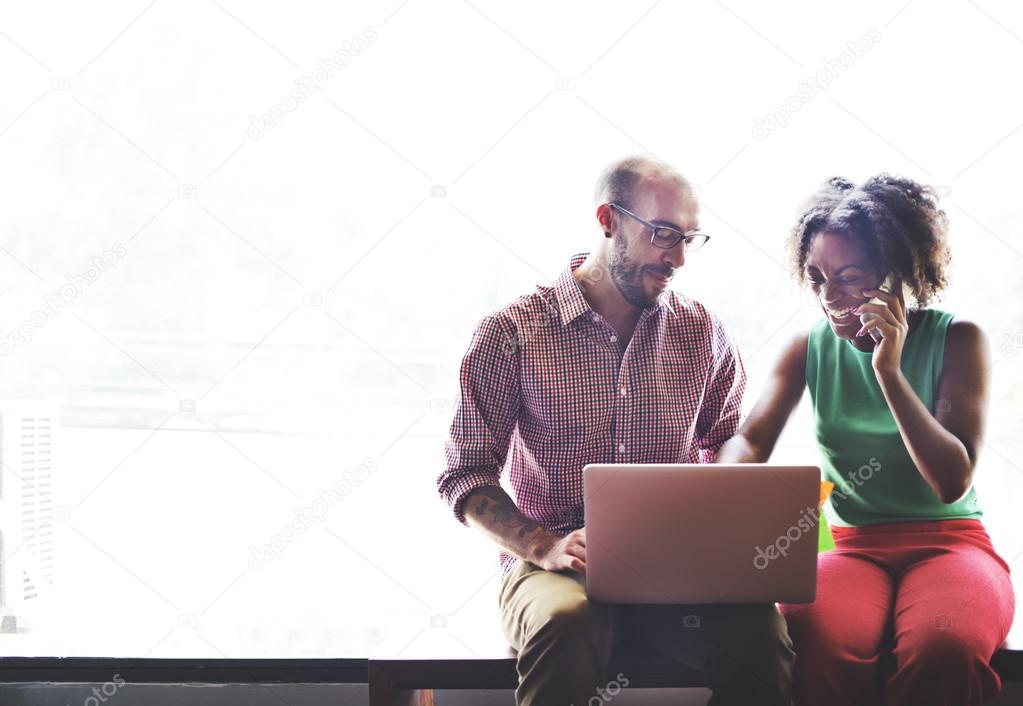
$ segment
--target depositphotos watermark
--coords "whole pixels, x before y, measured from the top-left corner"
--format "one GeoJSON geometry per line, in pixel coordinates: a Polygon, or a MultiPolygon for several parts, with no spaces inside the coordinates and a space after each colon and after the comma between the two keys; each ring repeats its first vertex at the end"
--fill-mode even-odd
{"type": "Polygon", "coordinates": [[[287,115],[310,97],[317,91],[322,91],[327,83],[332,78],[377,39],[377,34],[372,27],[365,27],[363,31],[342,43],[342,47],[327,59],[317,58],[317,67],[308,76],[302,76],[295,81],[296,88],[281,98],[278,102],[261,115],[250,115],[249,138],[257,140],[271,130],[282,125],[287,115]]]}
{"type": "Polygon", "coordinates": [[[866,464],[853,471],[848,472],[845,480],[836,483],[836,487],[832,492],[832,496],[836,496],[844,500],[873,477],[876,473],[881,471],[882,467],[880,463],[875,457],[871,457],[866,464]]]}
{"type": "Polygon", "coordinates": [[[324,521],[328,512],[337,504],[350,494],[378,468],[376,461],[372,458],[367,457],[364,462],[342,473],[342,478],[327,489],[319,488],[316,497],[309,505],[305,505],[295,510],[295,519],[261,546],[251,545],[248,566],[254,571],[258,571],[270,561],[283,556],[285,548],[313,526],[324,521]]]}
{"type": "MultiPolygon", "coordinates": [[[[525,317],[516,322],[516,328],[513,333],[505,335],[502,344],[502,348],[505,354],[511,356],[517,353],[532,340],[560,324],[560,315],[555,309],[546,309],[538,313],[527,313],[525,317]]],[[[610,274],[603,265],[598,264],[588,269],[583,283],[593,285],[601,281],[610,274]]]]}
{"type": "Polygon", "coordinates": [[[800,80],[798,89],[766,116],[755,116],[752,132],[754,138],[758,140],[766,139],[772,131],[786,127],[792,115],[797,112],[819,94],[829,91],[832,83],[836,79],[882,39],[882,34],[877,28],[871,27],[868,31],[854,40],[849,40],[846,49],[833,59],[822,59],[820,69],[800,80]]]}
{"type": "Polygon", "coordinates": [[[105,703],[115,695],[125,685],[126,681],[119,673],[115,673],[110,681],[105,682],[99,686],[93,686],[92,691],[92,695],[85,698],[83,702],[83,706],[98,706],[105,703]]]}
{"type": "Polygon", "coordinates": [[[620,672],[603,687],[596,687],[596,694],[588,699],[584,706],[600,706],[609,702],[620,693],[625,688],[629,686],[630,681],[624,673],[620,672]]]}
{"type": "MultiPolygon", "coordinates": [[[[764,549],[757,545],[753,563],[758,570],[766,569],[770,562],[779,557],[787,557],[789,550],[794,543],[807,534],[816,531],[819,521],[819,510],[814,506],[809,506],[800,513],[799,519],[771,544],[764,549]]],[[[845,480],[839,481],[830,496],[845,499],[855,492],[856,488],[861,487],[883,468],[876,457],[871,457],[868,461],[857,469],[848,473],[845,480]]]]}
{"type": "Polygon", "coordinates": [[[91,264],[78,274],[66,274],[66,283],[50,293],[44,296],[42,304],[11,331],[0,331],[0,356],[8,356],[18,347],[30,343],[36,332],[63,310],[72,306],[77,298],[123,258],[127,251],[124,245],[118,242],[98,256],[92,257],[91,264]]]}
{"type": "Polygon", "coordinates": [[[815,506],[807,506],[800,514],[799,518],[795,524],[791,526],[771,544],[764,549],[759,546],[756,547],[756,553],[753,560],[754,567],[760,570],[766,569],[770,562],[780,557],[786,557],[792,545],[805,535],[816,530],[818,523],[817,510],[815,506]]]}
{"type": "Polygon", "coordinates": [[[551,309],[535,314],[529,314],[520,321],[516,323],[516,327],[513,333],[505,335],[501,345],[505,354],[511,356],[516,354],[533,339],[552,329],[559,322],[559,316],[555,310],[551,309]]]}

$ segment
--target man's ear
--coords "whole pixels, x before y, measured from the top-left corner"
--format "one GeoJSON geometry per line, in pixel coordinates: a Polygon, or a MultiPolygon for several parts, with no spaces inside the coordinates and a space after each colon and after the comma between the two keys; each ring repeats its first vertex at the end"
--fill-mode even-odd
{"type": "Polygon", "coordinates": [[[598,222],[606,237],[611,237],[610,233],[611,227],[612,210],[609,205],[605,203],[598,206],[596,214],[598,222]]]}

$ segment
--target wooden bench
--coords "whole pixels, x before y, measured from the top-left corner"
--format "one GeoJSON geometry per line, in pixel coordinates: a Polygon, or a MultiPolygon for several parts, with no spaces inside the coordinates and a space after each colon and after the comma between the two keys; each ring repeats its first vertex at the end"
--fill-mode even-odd
{"type": "MultiPolygon", "coordinates": [[[[510,647],[493,655],[467,658],[419,657],[368,659],[369,706],[434,706],[434,689],[515,689],[518,682],[515,653],[510,647]]],[[[611,676],[624,672],[629,678],[629,688],[694,688],[706,686],[701,672],[683,667],[661,656],[630,653],[612,656],[607,672],[611,676]]],[[[1023,635],[1018,622],[1014,632],[992,660],[992,664],[1004,681],[1023,681],[1023,635]]]]}
{"type": "MultiPolygon", "coordinates": [[[[509,647],[500,653],[482,657],[439,658],[435,657],[384,659],[370,658],[368,668],[370,706],[434,706],[434,689],[515,689],[518,683],[515,652],[509,647]]],[[[612,677],[620,672],[629,676],[629,688],[689,688],[706,686],[702,672],[684,668],[662,657],[637,653],[612,655],[607,672],[612,677]]]]}

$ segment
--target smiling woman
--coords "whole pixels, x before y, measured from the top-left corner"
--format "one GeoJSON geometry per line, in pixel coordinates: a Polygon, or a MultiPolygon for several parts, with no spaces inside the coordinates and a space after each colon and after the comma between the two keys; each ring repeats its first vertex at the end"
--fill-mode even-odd
{"type": "Polygon", "coordinates": [[[973,477],[986,423],[991,367],[986,339],[976,325],[925,305],[945,288],[948,262],[947,221],[932,190],[911,180],[881,174],[857,186],[842,178],[831,179],[807,204],[790,238],[793,270],[814,291],[826,318],[795,338],[777,362],[772,385],[717,460],[724,462],[766,460],[805,386],[811,394],[816,439],[826,480],[839,484],[868,456],[876,470],[854,491],[831,494],[826,509],[837,549],[820,556],[817,600],[812,604],[782,606],[798,656],[794,684],[797,704],[835,703],[858,693],[868,704],[881,700],[897,705],[920,703],[979,706],[998,694],[1001,681],[987,662],[1006,637],[1014,615],[1014,596],[1007,563],[995,551],[983,525],[973,477]],[[888,650],[896,657],[897,669],[879,688],[875,673],[888,650]],[[841,619],[841,605],[874,606],[841,619]],[[942,634],[930,630],[935,614],[942,615],[942,634]],[[971,596],[985,595],[985,604],[963,605],[971,596]],[[890,291],[878,287],[883,277],[892,283],[890,291]],[[919,307],[907,309],[906,291],[919,307]],[[940,688],[939,674],[949,678],[940,688]]]}

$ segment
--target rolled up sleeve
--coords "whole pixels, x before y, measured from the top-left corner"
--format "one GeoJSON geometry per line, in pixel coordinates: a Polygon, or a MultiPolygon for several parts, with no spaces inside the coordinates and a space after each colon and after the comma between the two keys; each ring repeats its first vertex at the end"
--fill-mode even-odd
{"type": "Polygon", "coordinates": [[[711,321],[710,340],[711,358],[711,375],[698,417],[696,443],[699,463],[711,463],[722,445],[734,435],[741,421],[743,399],[746,383],[746,375],[744,366],[734,341],[721,321],[715,315],[710,314],[711,321]]]}
{"type": "Polygon", "coordinates": [[[518,346],[513,323],[498,316],[488,316],[478,324],[460,367],[460,391],[449,433],[444,445],[445,469],[437,478],[438,492],[460,522],[467,525],[462,507],[467,496],[480,487],[499,486],[501,473],[519,412],[518,346]]]}

